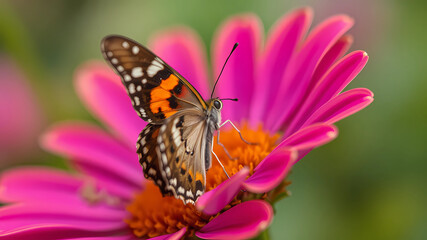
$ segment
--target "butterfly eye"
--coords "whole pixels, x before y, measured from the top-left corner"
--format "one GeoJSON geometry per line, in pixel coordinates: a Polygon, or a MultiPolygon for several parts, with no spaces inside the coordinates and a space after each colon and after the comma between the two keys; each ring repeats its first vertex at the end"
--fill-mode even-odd
{"type": "Polygon", "coordinates": [[[220,110],[222,107],[222,102],[219,100],[214,100],[214,103],[213,104],[216,109],[220,110]]]}

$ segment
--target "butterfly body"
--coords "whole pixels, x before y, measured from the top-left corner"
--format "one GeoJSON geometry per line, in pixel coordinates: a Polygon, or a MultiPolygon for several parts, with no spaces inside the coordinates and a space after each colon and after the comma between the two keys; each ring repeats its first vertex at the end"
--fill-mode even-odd
{"type": "Polygon", "coordinates": [[[186,203],[195,203],[205,190],[206,180],[206,172],[211,166],[211,155],[214,132],[220,128],[222,103],[217,97],[205,101],[193,86],[175,70],[158,57],[143,46],[132,40],[122,36],[112,35],[104,38],[101,44],[101,50],[106,60],[120,76],[131,100],[135,110],[140,117],[149,123],[141,132],[137,141],[137,150],[139,161],[142,166],[145,178],[152,180],[160,189],[164,195],[172,195],[186,203]]]}

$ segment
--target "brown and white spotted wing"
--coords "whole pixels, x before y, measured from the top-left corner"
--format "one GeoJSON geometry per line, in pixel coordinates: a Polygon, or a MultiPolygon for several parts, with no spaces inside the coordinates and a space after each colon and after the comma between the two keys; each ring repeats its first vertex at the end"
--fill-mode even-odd
{"type": "Polygon", "coordinates": [[[138,43],[126,37],[116,35],[112,35],[104,38],[101,43],[101,50],[105,59],[115,70],[121,77],[123,83],[132,101],[133,106],[139,116],[144,120],[149,122],[160,123],[164,119],[170,117],[178,111],[183,109],[196,107],[202,110],[206,109],[206,103],[194,87],[190,84],[177,72],[162,60],[150,51],[138,43]]]}
{"type": "Polygon", "coordinates": [[[146,152],[147,157],[141,161],[144,169],[144,173],[158,185],[162,191],[164,195],[172,195],[184,201],[184,203],[195,203],[198,198],[204,193],[206,180],[205,152],[208,147],[206,143],[212,141],[206,141],[206,125],[205,116],[197,109],[186,109],[174,115],[166,120],[164,124],[160,126],[152,126],[146,135],[143,131],[138,142],[140,145],[139,150],[142,153],[146,152]],[[155,136],[157,136],[157,142],[156,147],[158,160],[158,165],[147,160],[148,156],[152,156],[152,143],[147,141],[152,141],[155,136]],[[153,127],[159,128],[155,131],[153,127]]]}
{"type": "Polygon", "coordinates": [[[169,191],[165,191],[165,181],[160,173],[159,160],[157,150],[157,139],[159,135],[159,129],[162,125],[147,124],[147,125],[140,134],[137,141],[137,151],[140,163],[143,168],[144,177],[149,180],[151,180],[157,185],[158,185],[163,195],[167,195],[169,191]]]}

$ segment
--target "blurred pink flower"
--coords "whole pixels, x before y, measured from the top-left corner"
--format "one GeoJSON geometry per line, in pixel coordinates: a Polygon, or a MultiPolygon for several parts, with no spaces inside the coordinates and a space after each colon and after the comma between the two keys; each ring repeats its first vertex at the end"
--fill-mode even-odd
{"type": "Polygon", "coordinates": [[[31,156],[36,152],[38,148],[36,140],[41,131],[43,119],[42,114],[42,110],[36,97],[27,80],[18,68],[9,60],[5,56],[0,56],[0,144],[0,167],[8,165],[15,164],[19,161],[31,156]]]}
{"type": "MultiPolygon", "coordinates": [[[[65,123],[52,128],[43,138],[43,146],[50,151],[69,157],[80,173],[74,174],[48,168],[27,168],[11,170],[2,175],[0,200],[10,204],[0,209],[0,239],[17,239],[30,237],[39,239],[76,238],[128,239],[159,236],[154,239],[176,239],[193,234],[204,239],[242,239],[254,237],[269,225],[273,216],[272,206],[263,200],[284,189],[281,185],[287,173],[294,163],[313,148],[329,142],[337,136],[337,129],[331,124],[360,110],[373,102],[372,93],[366,89],[355,89],[340,93],[365,65],[368,56],[362,51],[355,51],[343,57],[351,43],[351,37],[343,35],[353,24],[349,17],[340,15],[329,18],[318,26],[304,39],[312,18],[312,10],[305,8],[294,11],[280,19],[270,32],[265,48],[262,48],[262,28],[258,17],[249,14],[232,17],[218,31],[213,48],[213,70],[216,77],[234,41],[241,43],[224,72],[218,87],[218,97],[238,97],[240,102],[227,105],[223,108],[223,119],[230,119],[240,124],[243,133],[250,140],[259,142],[257,146],[242,145],[233,131],[221,133],[222,141],[232,153],[238,154],[239,160],[230,161],[220,152],[222,161],[233,177],[227,179],[215,163],[207,174],[207,191],[198,201],[195,208],[192,204],[183,205],[181,201],[171,197],[162,198],[159,191],[149,182],[144,181],[134,145],[139,133],[146,124],[136,114],[120,80],[105,64],[89,63],[80,68],[76,76],[76,88],[89,110],[110,129],[111,134],[91,124],[75,123],[65,123]],[[283,131],[283,135],[275,133],[283,131]]],[[[204,97],[208,97],[208,78],[205,54],[199,37],[188,28],[180,27],[156,35],[151,41],[153,50],[191,82],[204,97]]]]}

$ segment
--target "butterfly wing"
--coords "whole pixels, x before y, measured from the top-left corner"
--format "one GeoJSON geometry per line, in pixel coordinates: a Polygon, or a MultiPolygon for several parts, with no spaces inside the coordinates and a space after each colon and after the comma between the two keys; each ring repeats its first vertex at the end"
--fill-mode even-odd
{"type": "Polygon", "coordinates": [[[196,89],[177,72],[162,60],[150,51],[138,43],[126,37],[116,35],[112,35],[104,38],[101,43],[101,50],[105,59],[121,77],[123,83],[132,101],[133,106],[139,116],[146,121],[156,123],[160,123],[166,118],[171,116],[182,109],[195,107],[203,110],[207,108],[206,103],[196,89]]]}
{"type": "MultiPolygon", "coordinates": [[[[165,120],[163,125],[149,125],[141,134],[137,144],[138,148],[137,151],[140,157],[140,162],[143,167],[145,176],[149,179],[151,179],[161,188],[163,195],[172,195],[184,201],[184,203],[195,203],[198,198],[203,194],[205,189],[206,175],[205,161],[207,146],[206,136],[207,128],[204,114],[196,108],[183,110],[165,120]],[[156,146],[156,155],[152,146],[156,146]],[[158,143],[153,145],[154,138],[158,143]]],[[[210,158],[210,148],[209,153],[210,158]]]]}

